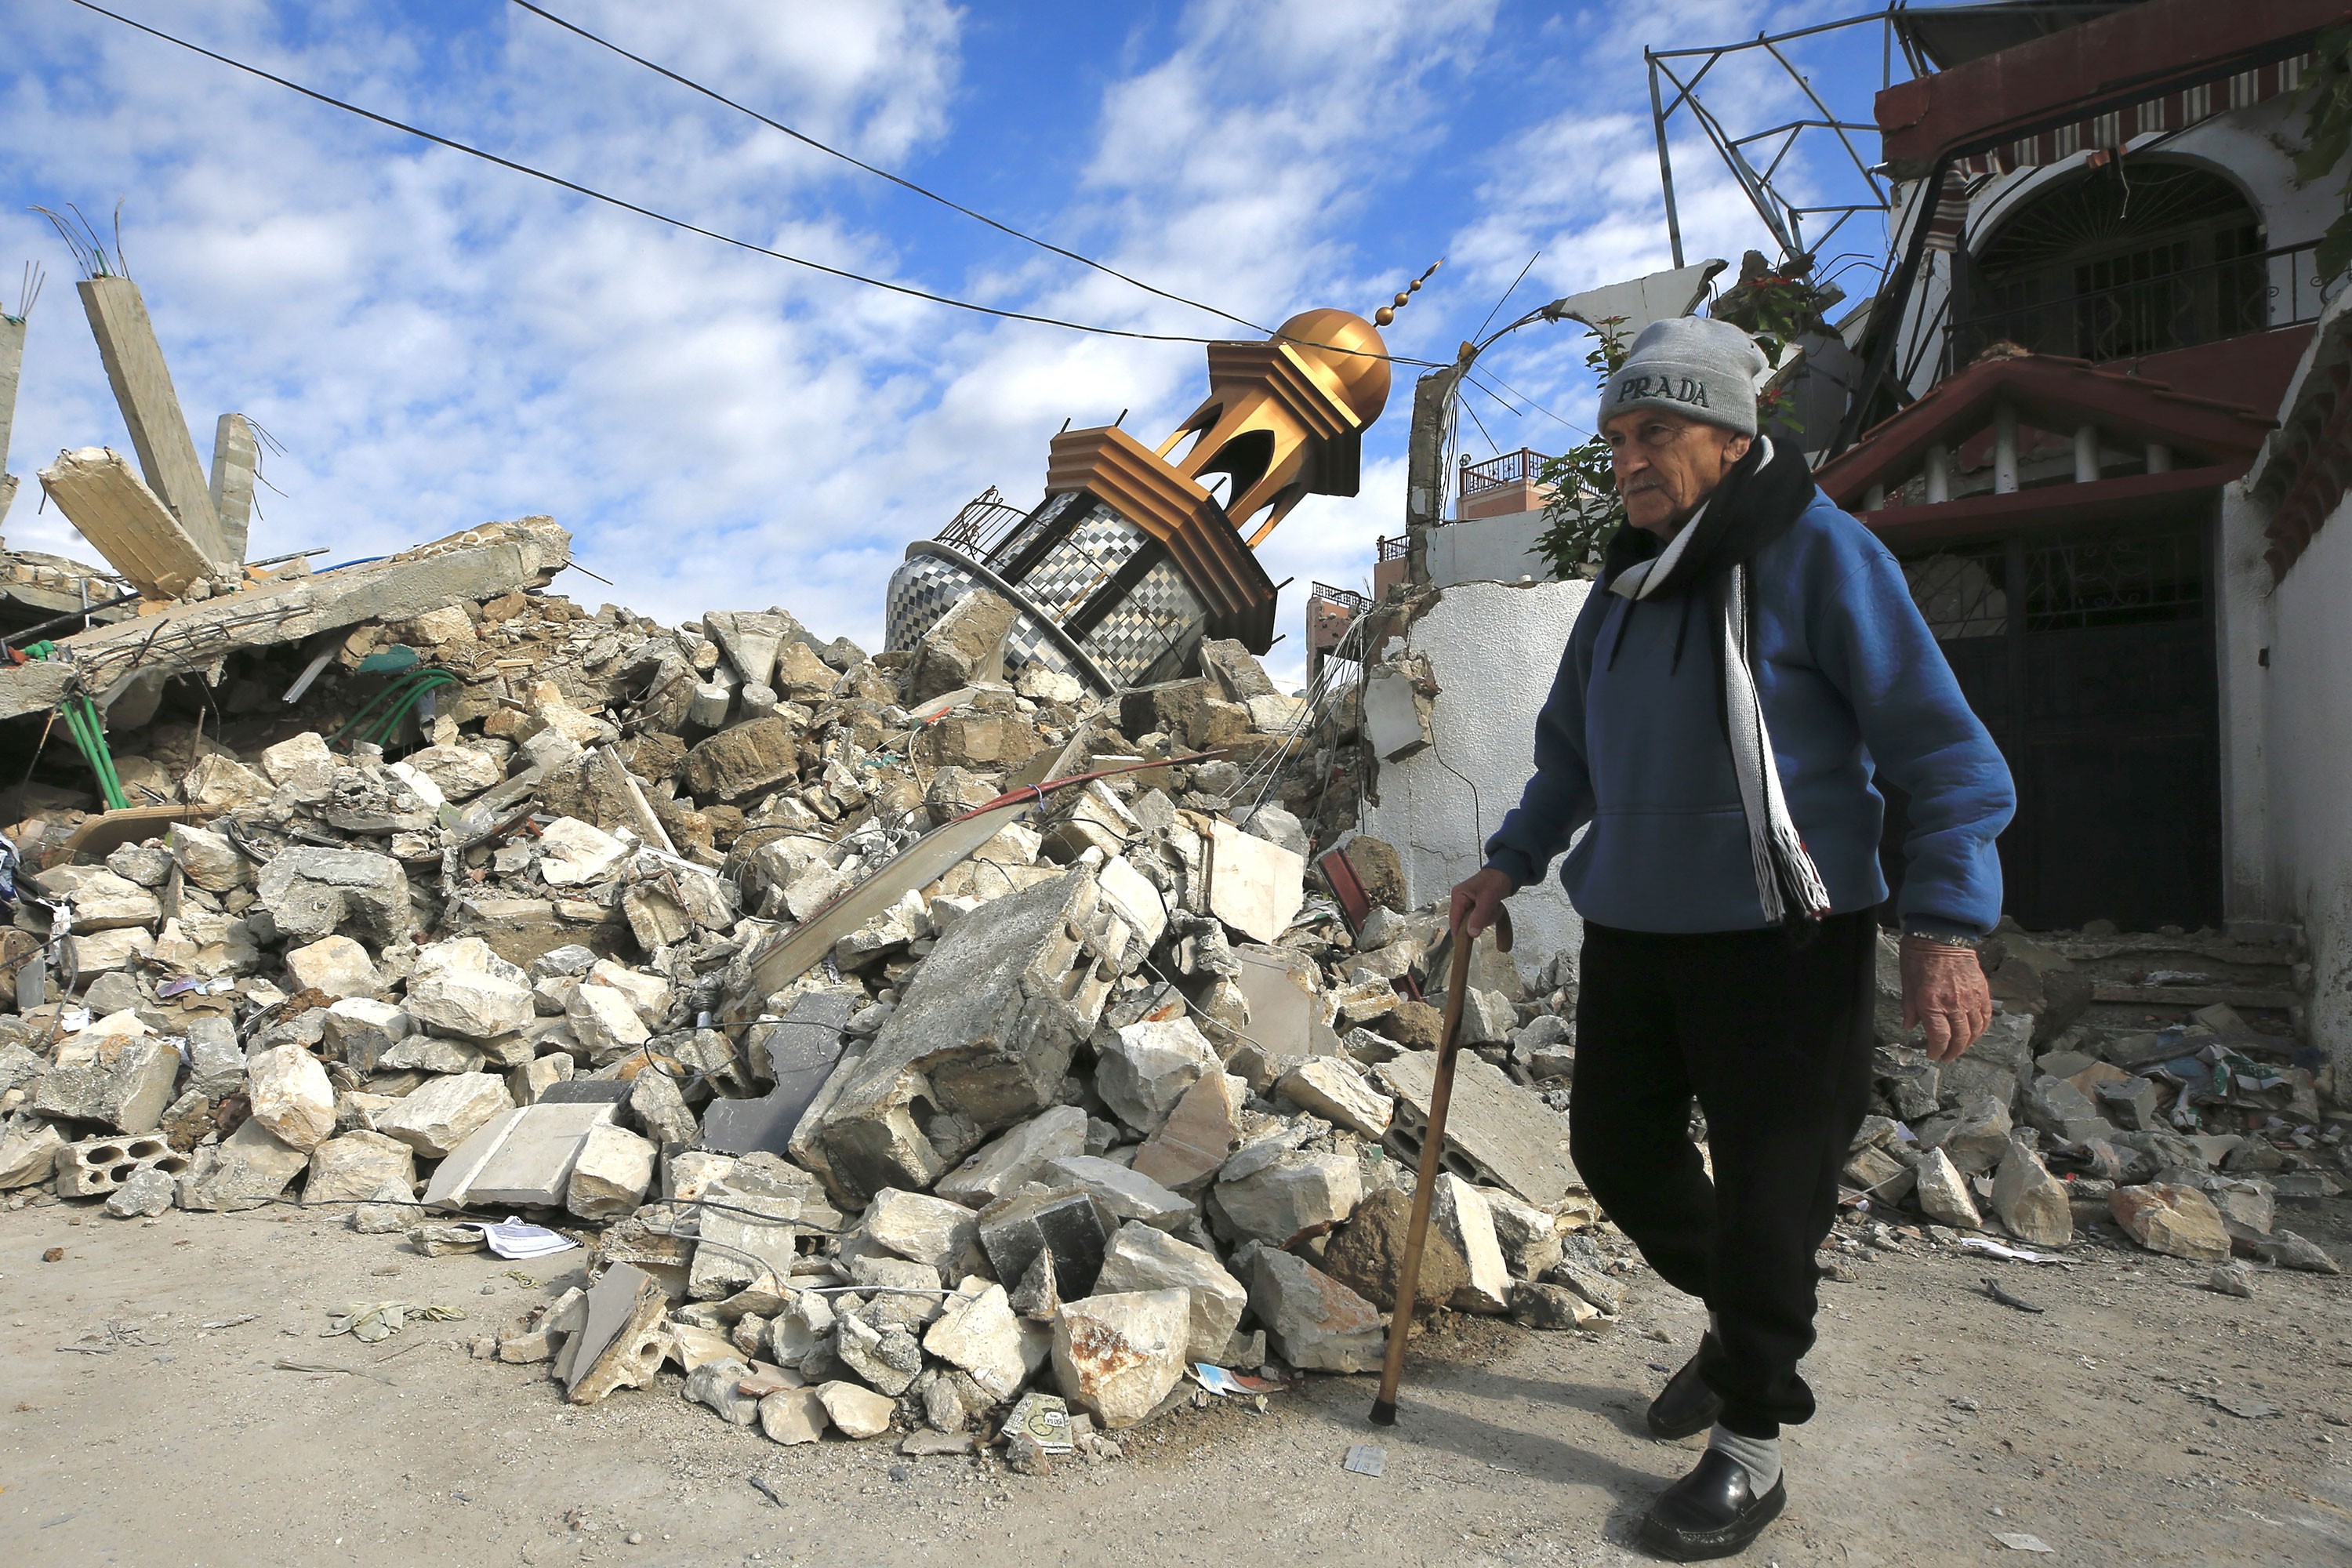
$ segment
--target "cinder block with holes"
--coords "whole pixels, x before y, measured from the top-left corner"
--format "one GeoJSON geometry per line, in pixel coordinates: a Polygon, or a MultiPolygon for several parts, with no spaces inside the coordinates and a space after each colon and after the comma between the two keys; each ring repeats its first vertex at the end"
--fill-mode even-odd
{"type": "Polygon", "coordinates": [[[58,1195],[71,1197],[101,1197],[111,1194],[138,1171],[152,1168],[175,1177],[190,1169],[190,1159],[177,1151],[160,1134],[94,1139],[67,1145],[57,1156],[56,1169],[58,1195]]]}

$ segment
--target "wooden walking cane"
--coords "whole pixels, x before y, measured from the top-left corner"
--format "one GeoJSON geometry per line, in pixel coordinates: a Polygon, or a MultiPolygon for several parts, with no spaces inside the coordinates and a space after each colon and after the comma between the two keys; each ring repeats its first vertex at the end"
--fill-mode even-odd
{"type": "MultiPolygon", "coordinates": [[[[1370,1418],[1376,1426],[1395,1426],[1397,1419],[1397,1402],[1436,1181],[1441,1172],[1444,1130],[1454,1072],[1461,1019],[1467,990],[1470,961],[1475,941],[1458,930],[1454,932],[1442,1034],[1403,1256],[1401,1263],[1380,1388],[1370,1418]]],[[[1497,950],[1507,954],[1513,947],[1513,931],[1507,910],[1498,905],[1493,928],[1497,950]]]]}

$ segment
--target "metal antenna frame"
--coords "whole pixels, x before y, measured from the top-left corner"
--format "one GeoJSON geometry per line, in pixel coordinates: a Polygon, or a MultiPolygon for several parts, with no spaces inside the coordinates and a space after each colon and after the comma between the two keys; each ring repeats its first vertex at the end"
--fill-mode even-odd
{"type": "MultiPolygon", "coordinates": [[[[1856,215],[1891,211],[1892,195],[1886,177],[1853,142],[1853,133],[1877,134],[1875,122],[1842,121],[1780,46],[1801,38],[1858,26],[1875,26],[1882,30],[1882,86],[1891,85],[1895,44],[1916,75],[1933,68],[1895,25],[1895,18],[1907,7],[1899,0],[1887,8],[1730,44],[1668,49],[1644,48],[1654,128],[1673,265],[1685,266],[1669,148],[1670,123],[1685,109],[1722,160],[1785,258],[1822,250],[1856,215]],[[1760,50],[1770,57],[1819,114],[1736,135],[1699,97],[1700,84],[1726,58],[1760,50]],[[1836,139],[1844,159],[1866,189],[1870,199],[1803,205],[1782,193],[1775,180],[1801,142],[1818,143],[1823,132],[1836,139]],[[1825,228],[1808,236],[1808,219],[1828,219],[1825,228]],[[1674,89],[1671,99],[1662,90],[1662,82],[1674,89]]],[[[1893,267],[1895,240],[1892,236],[1871,254],[1881,276],[1893,267]]]]}

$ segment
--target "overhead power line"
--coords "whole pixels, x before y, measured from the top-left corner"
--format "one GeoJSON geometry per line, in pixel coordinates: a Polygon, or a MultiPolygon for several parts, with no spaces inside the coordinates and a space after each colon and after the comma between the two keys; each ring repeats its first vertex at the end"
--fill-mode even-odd
{"type": "MultiPolygon", "coordinates": [[[[393,130],[562,188],[582,196],[732,247],[855,283],[970,312],[1086,333],[1141,341],[1202,344],[1221,341],[1194,334],[1167,333],[1102,326],[982,304],[874,277],[781,251],[703,226],[567,178],[361,107],[84,0],[72,0],[78,6],[227,67],[393,130]]],[[[1332,345],[1316,345],[1334,353],[1425,366],[1431,362],[1332,345]]]]}
{"type": "Polygon", "coordinates": [[[1102,273],[1157,297],[1191,307],[1264,334],[1271,329],[1202,301],[1159,288],[1087,256],[1012,226],[894,173],[869,163],[778,121],[702,83],[628,49],[528,0],[511,0],[515,5],[692,91],[735,110],[811,148],[944,206],[1002,233],[1102,273]]]}

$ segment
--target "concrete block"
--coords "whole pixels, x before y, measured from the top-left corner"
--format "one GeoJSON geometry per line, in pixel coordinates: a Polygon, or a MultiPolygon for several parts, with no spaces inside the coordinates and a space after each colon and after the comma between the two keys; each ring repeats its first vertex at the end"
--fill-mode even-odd
{"type": "Polygon", "coordinates": [[[1229,1073],[1217,1071],[1202,1073],[1184,1092],[1162,1123],[1137,1152],[1132,1170],[1178,1193],[1192,1195],[1204,1189],[1242,1140],[1241,1114],[1248,1097],[1247,1080],[1229,1073]]]}
{"type": "MultiPolygon", "coordinates": [[[[1458,1058],[1445,1133],[1444,1167],[1473,1180],[1500,1187],[1538,1207],[1549,1207],[1583,1184],[1570,1156],[1568,1121],[1483,1059],[1465,1051],[1458,1058]]],[[[1397,1097],[1396,1114],[1384,1145],[1409,1166],[1417,1164],[1434,1079],[1434,1051],[1406,1051],[1373,1068],[1374,1079],[1397,1097]]]]}
{"type": "Polygon", "coordinates": [[[242,562],[246,555],[260,451],[252,425],[243,414],[225,413],[218,416],[208,488],[220,542],[220,559],[226,563],[242,562]]]}
{"type": "Polygon", "coordinates": [[[190,1159],[177,1152],[160,1135],[151,1134],[122,1138],[100,1138],[67,1144],[59,1138],[54,1147],[53,1158],[58,1194],[62,1197],[105,1196],[139,1171],[157,1169],[175,1177],[190,1169],[190,1159]]]}
{"type": "Polygon", "coordinates": [[[1248,1287],[1252,1310],[1267,1332],[1270,1342],[1284,1361],[1299,1369],[1360,1373],[1379,1370],[1385,1351],[1385,1324],[1380,1312],[1366,1300],[1303,1258],[1273,1247],[1253,1245],[1235,1254],[1234,1266],[1248,1287]]]}
{"type": "Polygon", "coordinates": [[[51,1179],[58,1157],[67,1142],[51,1124],[28,1119],[26,1122],[0,1123],[0,1192],[35,1185],[51,1179]]]}
{"type": "Polygon", "coordinates": [[[1127,1124],[1146,1136],[1158,1131],[1182,1097],[1202,1076],[1223,1072],[1217,1053],[1188,1016],[1171,1020],[1129,1024],[1097,1042],[1095,1086],[1106,1104],[1127,1124]]]}
{"type": "Polygon", "coordinates": [[[1052,1353],[1056,1383],[1066,1399],[1091,1413],[1107,1430],[1118,1430],[1147,1417],[1181,1378],[1191,1336],[1190,1297],[1181,1289],[1099,1295],[1065,1304],[1055,1319],[1052,1353]]]}
{"type": "Polygon", "coordinates": [[[1264,944],[1276,942],[1298,913],[1304,900],[1305,858],[1280,846],[1247,834],[1220,818],[1211,820],[1207,909],[1226,925],[1264,944]]]}
{"type": "Polygon", "coordinates": [[[367,851],[305,847],[282,850],[263,868],[256,885],[259,904],[270,921],[270,931],[257,931],[257,938],[314,941],[343,930],[381,945],[406,935],[415,928],[408,881],[398,860],[367,851]]]}
{"type": "Polygon", "coordinates": [[[876,1194],[850,1236],[897,1256],[931,1268],[944,1278],[956,1279],[974,1270],[981,1262],[977,1221],[971,1209],[959,1203],[923,1194],[885,1189],[876,1194]]]}
{"type": "Polygon", "coordinates": [[[761,1152],[743,1156],[722,1180],[706,1189],[698,1224],[700,1241],[696,1247],[687,1287],[693,1300],[717,1300],[749,1286],[779,1285],[790,1278],[801,1223],[832,1228],[834,1213],[818,1192],[814,1177],[772,1154],[761,1152]]]}
{"type": "Polygon", "coordinates": [[[1179,1240],[1146,1224],[1131,1222],[1121,1226],[1108,1245],[1093,1289],[1102,1294],[1172,1289],[1184,1291],[1188,1300],[1189,1334],[1184,1353],[1185,1361],[1220,1363],[1248,1301],[1246,1289],[1208,1251],[1179,1240]]]}
{"type": "Polygon", "coordinates": [[[608,1122],[593,1125],[580,1142],[564,1193],[564,1208],[585,1220],[607,1218],[630,1213],[643,1201],[652,1183],[658,1152],[652,1144],[632,1132],[608,1122]]]}

